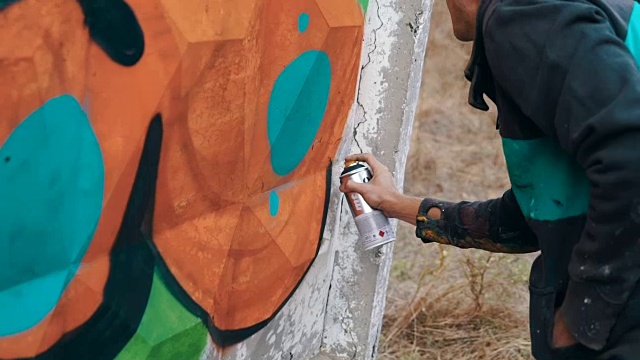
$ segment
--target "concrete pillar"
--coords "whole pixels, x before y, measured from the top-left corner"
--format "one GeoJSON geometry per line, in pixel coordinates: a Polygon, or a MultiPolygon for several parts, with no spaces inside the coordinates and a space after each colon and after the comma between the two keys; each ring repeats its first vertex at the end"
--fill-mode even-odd
{"type": "MultiPolygon", "coordinates": [[[[369,3],[365,28],[365,45],[363,51],[362,68],[355,114],[355,123],[351,144],[346,143],[338,158],[342,159],[347,152],[366,152],[374,154],[394,172],[396,184],[403,185],[412,126],[419,94],[431,12],[433,0],[376,0],[369,3]]],[[[334,221],[338,229],[334,247],[334,264],[327,308],[323,335],[322,352],[332,359],[371,359],[375,357],[383,316],[388,278],[392,260],[393,244],[371,251],[363,251],[357,242],[357,231],[346,204],[341,207],[340,217],[334,221]]]]}

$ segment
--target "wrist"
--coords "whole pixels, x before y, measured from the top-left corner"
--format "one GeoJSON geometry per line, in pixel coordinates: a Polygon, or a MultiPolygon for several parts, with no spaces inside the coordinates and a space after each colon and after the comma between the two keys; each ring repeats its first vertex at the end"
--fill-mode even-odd
{"type": "Polygon", "coordinates": [[[421,201],[421,199],[404,195],[399,192],[393,192],[388,194],[381,203],[381,210],[388,218],[395,218],[413,225],[416,225],[417,217],[421,201]]]}
{"type": "Polygon", "coordinates": [[[401,193],[396,191],[391,191],[383,196],[380,203],[378,210],[382,211],[388,217],[395,218],[398,211],[401,207],[402,201],[405,196],[401,193]]]}

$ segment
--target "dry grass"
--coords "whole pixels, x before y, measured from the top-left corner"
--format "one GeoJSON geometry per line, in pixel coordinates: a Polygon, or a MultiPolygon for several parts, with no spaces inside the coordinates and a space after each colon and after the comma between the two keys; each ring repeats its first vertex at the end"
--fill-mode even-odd
{"type": "MultiPolygon", "coordinates": [[[[472,359],[530,359],[527,310],[528,300],[527,286],[528,270],[533,256],[493,255],[477,250],[462,250],[431,244],[425,245],[415,238],[412,226],[400,225],[396,242],[379,358],[408,360],[419,359],[463,360],[472,359]]],[[[498,135],[495,129],[495,111],[484,113],[473,109],[467,104],[468,84],[462,75],[471,49],[470,44],[462,44],[454,40],[444,0],[435,0],[420,103],[416,117],[404,188],[406,193],[450,200],[472,200],[498,197],[509,187],[498,135]]]]}
{"type": "MultiPolygon", "coordinates": [[[[405,328],[394,338],[395,346],[392,350],[387,350],[384,356],[389,359],[490,359],[494,360],[513,359],[528,359],[529,345],[515,326],[524,325],[514,310],[506,307],[496,306],[488,307],[478,311],[457,308],[456,302],[447,302],[443,305],[435,305],[422,298],[415,314],[405,328]]],[[[387,319],[387,323],[394,321],[392,317],[387,319]]]]}
{"type": "Polygon", "coordinates": [[[426,283],[418,280],[418,289],[409,300],[393,298],[389,301],[391,306],[385,318],[379,356],[383,359],[414,360],[420,359],[493,360],[530,359],[526,314],[526,292],[514,291],[507,280],[488,279],[489,272],[494,266],[496,255],[466,256],[456,261],[463,273],[452,282],[437,280],[442,276],[448,260],[444,248],[439,246],[440,258],[434,269],[425,271],[434,279],[426,283]]]}

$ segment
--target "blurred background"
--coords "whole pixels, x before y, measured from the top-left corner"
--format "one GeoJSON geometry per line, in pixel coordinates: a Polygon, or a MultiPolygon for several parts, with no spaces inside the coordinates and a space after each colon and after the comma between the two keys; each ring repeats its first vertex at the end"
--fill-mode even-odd
{"type": "MultiPolygon", "coordinates": [[[[414,235],[415,227],[400,224],[394,250],[394,258],[390,278],[379,358],[408,360],[427,359],[451,360],[484,359],[531,359],[528,326],[528,277],[530,265],[536,255],[520,255],[492,254],[478,250],[463,250],[436,244],[424,244],[414,235]]],[[[467,104],[469,83],[464,79],[463,72],[473,45],[459,42],[454,37],[445,1],[435,0],[432,16],[420,98],[413,130],[404,189],[406,194],[458,201],[462,200],[473,201],[499,197],[509,186],[499,135],[495,129],[496,111],[483,112],[474,109],[467,104]]]]}

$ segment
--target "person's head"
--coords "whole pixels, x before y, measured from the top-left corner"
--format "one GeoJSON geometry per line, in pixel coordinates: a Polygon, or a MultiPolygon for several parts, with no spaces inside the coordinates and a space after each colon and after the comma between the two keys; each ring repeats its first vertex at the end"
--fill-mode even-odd
{"type": "Polygon", "coordinates": [[[471,41],[475,39],[476,17],[480,0],[446,0],[447,6],[449,10],[453,26],[454,36],[461,41],[471,41]]]}

